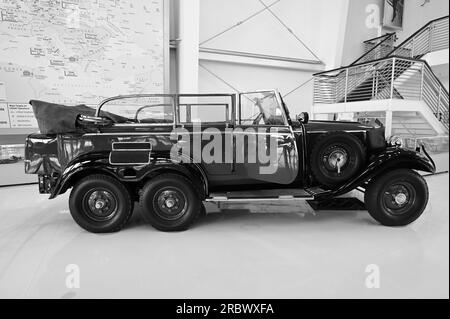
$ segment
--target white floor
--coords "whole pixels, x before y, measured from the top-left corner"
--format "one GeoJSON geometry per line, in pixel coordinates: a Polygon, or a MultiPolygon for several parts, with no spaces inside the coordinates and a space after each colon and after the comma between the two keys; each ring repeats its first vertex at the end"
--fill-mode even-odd
{"type": "Polygon", "coordinates": [[[85,232],[73,222],[68,211],[67,194],[49,202],[45,196],[38,195],[36,185],[0,189],[0,298],[102,298],[106,297],[167,298],[327,298],[343,297],[366,298],[384,298],[449,297],[449,219],[448,174],[428,178],[431,194],[430,204],[422,218],[412,226],[396,229],[379,226],[364,212],[324,212],[315,214],[304,205],[278,208],[270,205],[246,207],[260,214],[251,214],[244,208],[230,207],[220,213],[211,213],[190,231],[172,234],[158,232],[142,222],[137,211],[130,225],[118,234],[96,235],[85,232]],[[365,280],[377,273],[366,273],[368,265],[375,265],[379,268],[380,289],[368,289],[365,280]],[[79,289],[73,286],[75,277],[79,269],[79,289]]]}

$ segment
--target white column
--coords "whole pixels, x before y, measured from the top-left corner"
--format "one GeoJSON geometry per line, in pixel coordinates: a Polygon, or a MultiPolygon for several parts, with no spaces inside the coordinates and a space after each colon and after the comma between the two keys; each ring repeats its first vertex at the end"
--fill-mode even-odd
{"type": "Polygon", "coordinates": [[[393,113],[391,110],[387,110],[389,111],[386,111],[386,115],[385,132],[386,138],[388,138],[392,136],[393,117],[393,113]]]}
{"type": "Polygon", "coordinates": [[[200,0],[178,0],[177,2],[179,7],[178,14],[178,37],[180,41],[178,44],[177,58],[178,72],[178,89],[179,93],[198,93],[199,55],[199,31],[200,9],[200,0]]]}

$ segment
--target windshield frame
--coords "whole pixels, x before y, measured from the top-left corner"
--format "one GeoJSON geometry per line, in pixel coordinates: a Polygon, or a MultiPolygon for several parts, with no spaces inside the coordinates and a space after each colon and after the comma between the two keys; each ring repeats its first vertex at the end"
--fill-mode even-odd
{"type": "Polygon", "coordinates": [[[247,124],[244,126],[255,127],[265,127],[278,126],[282,127],[289,126],[291,122],[288,114],[283,100],[278,90],[274,89],[269,89],[267,90],[258,90],[238,93],[239,98],[238,108],[237,112],[239,125],[242,125],[242,96],[247,94],[268,93],[273,93],[278,105],[277,106],[282,112],[281,116],[282,116],[284,124],[282,125],[275,125],[257,124],[259,125],[251,124],[247,124]]]}

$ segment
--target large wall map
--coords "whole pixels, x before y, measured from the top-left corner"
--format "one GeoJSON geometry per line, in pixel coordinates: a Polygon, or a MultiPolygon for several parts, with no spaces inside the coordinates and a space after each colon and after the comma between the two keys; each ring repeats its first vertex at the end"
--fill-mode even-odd
{"type": "Polygon", "coordinates": [[[82,104],[95,105],[104,98],[117,95],[141,93],[164,93],[165,60],[164,49],[164,0],[0,0],[0,128],[24,128],[37,126],[28,103],[29,99],[37,99],[64,104],[82,104]]]}

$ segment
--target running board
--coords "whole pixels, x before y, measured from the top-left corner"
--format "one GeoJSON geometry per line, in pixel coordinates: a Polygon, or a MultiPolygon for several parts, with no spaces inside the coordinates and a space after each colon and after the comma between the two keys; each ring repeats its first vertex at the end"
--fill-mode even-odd
{"type": "Polygon", "coordinates": [[[211,193],[209,197],[205,200],[208,202],[239,202],[262,201],[297,200],[313,200],[314,198],[311,193],[306,190],[294,189],[275,189],[273,190],[266,190],[244,191],[236,191],[220,193],[211,193]]]}

